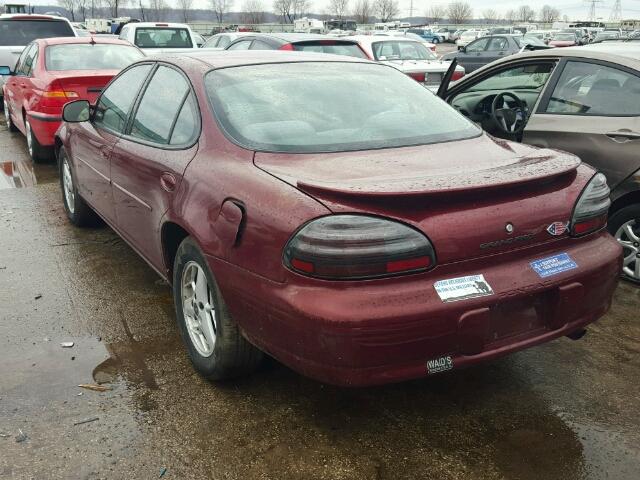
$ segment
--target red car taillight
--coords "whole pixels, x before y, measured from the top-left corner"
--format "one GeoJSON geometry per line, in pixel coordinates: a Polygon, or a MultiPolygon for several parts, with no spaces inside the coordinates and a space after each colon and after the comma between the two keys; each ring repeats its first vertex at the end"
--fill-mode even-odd
{"type": "Polygon", "coordinates": [[[424,72],[411,72],[407,73],[407,77],[408,76],[415,80],[419,82],[424,82],[426,77],[426,73],[424,72]]]}
{"type": "Polygon", "coordinates": [[[284,264],[297,273],[318,278],[340,280],[349,280],[373,278],[425,271],[435,266],[436,262],[435,253],[431,243],[422,233],[409,226],[387,219],[369,216],[344,214],[322,217],[308,223],[291,238],[284,249],[284,264]]]}
{"type": "Polygon", "coordinates": [[[62,108],[67,102],[77,99],[79,95],[75,91],[64,90],[61,84],[56,81],[54,81],[43,91],[39,105],[46,108],[58,107],[62,108]]]}
{"type": "Polygon", "coordinates": [[[455,70],[452,76],[451,81],[456,81],[464,77],[465,73],[465,71],[457,70],[455,70]]]}
{"type": "Polygon", "coordinates": [[[290,51],[294,51],[294,49],[293,44],[289,43],[290,44],[285,44],[278,48],[278,50],[290,51]]]}
{"type": "Polygon", "coordinates": [[[571,234],[574,236],[580,236],[598,230],[606,225],[608,213],[611,203],[609,196],[610,190],[607,184],[606,177],[601,173],[597,173],[589,182],[582,192],[575,205],[571,221],[571,234]]]}

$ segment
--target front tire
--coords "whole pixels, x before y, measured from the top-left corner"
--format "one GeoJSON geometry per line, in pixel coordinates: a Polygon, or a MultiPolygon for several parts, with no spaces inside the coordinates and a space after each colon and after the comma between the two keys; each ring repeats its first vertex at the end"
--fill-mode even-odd
{"type": "Polygon", "coordinates": [[[7,127],[10,132],[18,132],[19,130],[15,125],[11,117],[10,110],[5,97],[3,100],[3,102],[5,119],[7,127]]]}
{"type": "Polygon", "coordinates": [[[437,38],[433,38],[432,43],[437,44],[439,43],[439,39],[437,38]]]}
{"type": "Polygon", "coordinates": [[[25,116],[25,136],[26,134],[28,152],[33,162],[38,163],[44,161],[50,160],[52,156],[52,149],[47,147],[42,146],[38,141],[34,133],[29,121],[25,116]]]}
{"type": "Polygon", "coordinates": [[[174,263],[173,288],[177,322],[191,361],[196,371],[209,380],[222,380],[246,375],[254,371],[259,365],[262,359],[262,352],[252,345],[243,337],[237,324],[230,316],[220,290],[204,256],[197,244],[191,237],[187,237],[179,246],[174,263]]]}
{"type": "Polygon", "coordinates": [[[623,257],[624,255],[622,274],[623,277],[632,281],[640,283],[640,205],[636,204],[625,207],[614,213],[610,218],[608,224],[609,231],[623,247],[623,257]]]}
{"type": "Polygon", "coordinates": [[[62,197],[65,211],[71,223],[79,227],[92,226],[96,225],[99,221],[99,217],[78,193],[76,183],[76,178],[64,147],[61,147],[58,154],[60,184],[62,191],[62,197]]]}

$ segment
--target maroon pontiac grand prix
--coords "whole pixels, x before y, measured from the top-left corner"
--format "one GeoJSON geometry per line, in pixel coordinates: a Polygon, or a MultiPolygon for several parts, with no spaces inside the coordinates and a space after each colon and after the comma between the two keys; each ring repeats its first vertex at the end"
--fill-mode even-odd
{"type": "Polygon", "coordinates": [[[621,247],[605,230],[609,191],[604,177],[569,154],[494,139],[397,69],[363,60],[318,54],[261,51],[183,54],[139,61],[120,73],[103,92],[94,107],[83,101],[68,103],[56,141],[64,205],[72,224],[87,225],[100,216],[173,286],[178,324],[195,369],[210,380],[247,374],[259,364],[264,351],[302,374],[333,384],[370,385],[421,377],[474,364],[566,335],[575,338],[609,309],[621,266],[621,247]]]}

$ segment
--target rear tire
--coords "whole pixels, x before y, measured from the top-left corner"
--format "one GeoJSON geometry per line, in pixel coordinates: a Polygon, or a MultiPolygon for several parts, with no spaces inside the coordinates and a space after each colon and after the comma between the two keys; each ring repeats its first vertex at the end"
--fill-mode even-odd
{"type": "Polygon", "coordinates": [[[71,223],[79,227],[94,226],[99,223],[100,220],[98,216],[79,194],[76,186],[75,173],[66,153],[64,147],[61,147],[58,154],[58,163],[60,183],[62,192],[62,197],[65,211],[71,223]]]}
{"type": "Polygon", "coordinates": [[[622,276],[627,279],[635,282],[640,283],[640,204],[635,204],[623,208],[615,212],[610,218],[608,224],[608,230],[622,246],[624,258],[623,265],[622,276]]]}
{"type": "Polygon", "coordinates": [[[19,130],[15,125],[11,117],[10,110],[8,104],[5,99],[3,99],[4,111],[5,119],[7,127],[9,131],[14,133],[19,131],[19,130]]]}
{"type": "Polygon", "coordinates": [[[37,163],[49,160],[52,158],[52,149],[48,147],[41,146],[34,134],[29,121],[25,116],[25,136],[26,134],[28,152],[33,162],[37,163]]]}
{"type": "Polygon", "coordinates": [[[264,354],[243,337],[237,324],[231,317],[216,281],[203,254],[194,239],[187,237],[179,246],[174,263],[173,288],[177,322],[191,361],[196,371],[209,380],[222,380],[246,375],[254,371],[260,363],[264,354]]]}

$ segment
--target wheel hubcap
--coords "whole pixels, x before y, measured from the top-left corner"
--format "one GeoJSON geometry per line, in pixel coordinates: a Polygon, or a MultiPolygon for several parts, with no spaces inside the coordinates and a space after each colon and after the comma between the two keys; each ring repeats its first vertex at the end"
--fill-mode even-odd
{"type": "Polygon", "coordinates": [[[628,276],[636,280],[640,280],[640,221],[633,219],[622,225],[617,231],[615,235],[616,240],[622,245],[624,258],[623,263],[623,273],[628,276]]]}
{"type": "Polygon", "coordinates": [[[63,161],[62,177],[63,183],[63,188],[65,199],[66,204],[69,211],[73,214],[75,206],[75,194],[73,184],[73,180],[69,166],[66,157],[63,161]]]}
{"type": "Polygon", "coordinates": [[[27,121],[25,124],[26,135],[28,151],[31,156],[33,154],[32,135],[31,127],[29,122],[27,121]]]}
{"type": "Polygon", "coordinates": [[[196,262],[190,260],[185,267],[182,275],[181,288],[182,309],[185,322],[192,345],[201,356],[208,357],[213,354],[216,338],[217,327],[215,310],[213,300],[213,294],[204,271],[196,262]]]}

